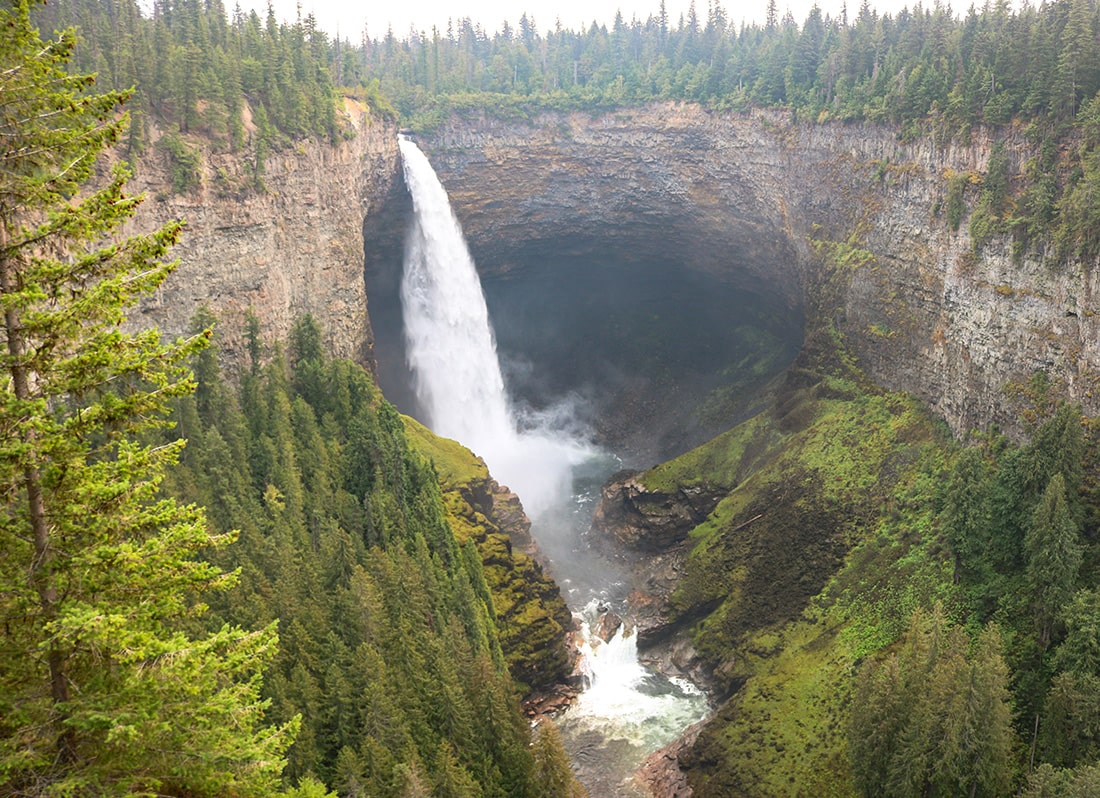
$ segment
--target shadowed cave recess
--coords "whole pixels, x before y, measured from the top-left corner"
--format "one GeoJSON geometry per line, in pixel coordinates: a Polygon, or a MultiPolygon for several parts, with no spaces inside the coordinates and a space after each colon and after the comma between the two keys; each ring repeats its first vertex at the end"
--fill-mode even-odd
{"type": "MultiPolygon", "coordinates": [[[[565,408],[594,432],[597,443],[618,455],[628,467],[646,467],[690,449],[761,409],[772,380],[792,361],[802,342],[804,314],[797,256],[785,232],[732,212],[725,217],[634,192],[631,181],[602,181],[598,199],[582,198],[565,183],[556,187],[554,174],[538,176],[545,193],[537,216],[511,198],[492,195],[515,165],[475,164],[460,170],[449,169],[450,161],[432,159],[462,226],[482,282],[509,393],[521,409],[565,408]],[[451,192],[451,181],[462,184],[460,192],[451,192]]],[[[379,380],[385,394],[402,411],[422,419],[406,364],[400,292],[405,237],[413,207],[403,180],[397,179],[383,205],[364,222],[366,284],[379,380]]]]}

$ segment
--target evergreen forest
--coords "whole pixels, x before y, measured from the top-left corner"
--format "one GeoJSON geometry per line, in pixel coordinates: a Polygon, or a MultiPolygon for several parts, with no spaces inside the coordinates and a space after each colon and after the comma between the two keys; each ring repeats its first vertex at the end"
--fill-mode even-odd
{"type": "Polygon", "coordinates": [[[21,0],[0,12],[4,69],[0,78],[0,133],[6,142],[0,174],[0,299],[4,314],[6,387],[0,418],[0,478],[5,499],[0,529],[0,794],[15,796],[327,796],[574,796],[583,795],[551,723],[533,733],[518,700],[535,685],[559,680],[568,664],[562,632],[569,612],[541,570],[452,488],[446,500],[430,452],[471,479],[488,477],[470,453],[406,422],[381,396],[364,367],[323,357],[317,325],[304,317],[289,342],[289,355],[262,353],[251,329],[253,369],[234,390],[220,380],[210,317],[199,314],[193,335],[167,344],[154,329],[130,335],[118,329],[126,311],[163,281],[179,264],[166,258],[183,225],[176,221],[150,234],[121,238],[117,231],[142,199],[127,194],[125,167],[93,181],[99,154],[125,139],[127,92],[94,93],[90,77],[67,69],[76,41],[71,31],[43,41],[31,23],[29,4],[21,0]]]}
{"type": "MultiPolygon", "coordinates": [[[[263,677],[268,719],[280,725],[300,719],[284,776],[291,784],[317,778],[342,795],[551,796],[570,796],[570,769],[551,724],[544,724],[533,749],[528,720],[520,713],[514,672],[538,679],[537,687],[561,679],[566,663],[561,624],[570,618],[554,587],[484,519],[452,491],[445,499],[434,461],[466,472],[467,483],[484,468],[465,449],[439,440],[386,402],[362,366],[324,357],[320,330],[309,316],[296,324],[286,353],[262,353],[253,326],[250,348],[258,357],[236,391],[225,387],[213,346],[195,360],[196,391],[177,401],[171,438],[187,437],[180,461],[164,481],[167,493],[203,505],[213,533],[238,536],[235,544],[211,557],[223,570],[239,572],[239,586],[210,599],[208,626],[279,627],[279,651],[263,677]]],[[[216,320],[200,314],[195,331],[208,330],[216,320]]]]}

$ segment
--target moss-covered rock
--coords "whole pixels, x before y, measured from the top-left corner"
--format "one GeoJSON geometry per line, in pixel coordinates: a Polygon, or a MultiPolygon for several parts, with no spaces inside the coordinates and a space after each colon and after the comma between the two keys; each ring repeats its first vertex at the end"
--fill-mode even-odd
{"type": "Polygon", "coordinates": [[[593,520],[593,528],[598,534],[606,533],[615,537],[620,543],[643,552],[654,553],[668,549],[681,542],[693,528],[707,517],[725,491],[719,486],[696,484],[677,485],[668,490],[652,488],[638,479],[636,472],[626,471],[616,475],[602,487],[601,498],[593,520]]]}
{"type": "Polygon", "coordinates": [[[500,486],[491,477],[483,461],[459,443],[437,436],[414,419],[404,417],[409,442],[433,462],[438,475],[448,519],[459,543],[473,542],[479,553],[492,600],[499,640],[513,678],[526,690],[535,690],[564,682],[572,668],[572,655],[565,636],[572,625],[571,614],[555,582],[545,574],[537,561],[523,549],[532,545],[529,530],[530,524],[516,496],[500,486]]]}

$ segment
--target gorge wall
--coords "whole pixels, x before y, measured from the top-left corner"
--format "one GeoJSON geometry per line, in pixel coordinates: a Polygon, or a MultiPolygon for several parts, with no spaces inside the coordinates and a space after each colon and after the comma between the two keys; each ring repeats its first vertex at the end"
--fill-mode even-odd
{"type": "MultiPolygon", "coordinates": [[[[864,368],[885,387],[911,391],[930,404],[958,432],[995,423],[1012,430],[1017,411],[1003,389],[1042,369],[1090,414],[1100,410],[1093,389],[1100,363],[1096,271],[1080,262],[1053,268],[1030,256],[1015,262],[1008,241],[994,240],[977,260],[972,256],[966,216],[958,233],[951,231],[943,213],[948,172],[984,172],[991,140],[976,134],[972,143],[938,147],[928,138],[905,144],[888,128],[859,124],[792,125],[778,113],[722,114],[687,105],[669,104],[602,114],[546,114],[518,122],[477,115],[454,119],[435,132],[418,137],[448,190],[485,280],[512,278],[531,257],[573,249],[584,254],[611,247],[639,255],[661,253],[685,275],[706,272],[742,291],[753,292],[798,325],[803,306],[834,317],[864,368]],[[841,271],[825,294],[826,276],[841,271]]],[[[1005,145],[1017,172],[1029,154],[1021,136],[1009,135],[1005,145]]]]}
{"type": "Polygon", "coordinates": [[[181,263],[157,293],[130,315],[134,326],[158,326],[169,338],[186,333],[193,315],[205,304],[223,322],[218,327],[226,368],[232,374],[248,360],[243,338],[245,315],[251,310],[260,321],[262,338],[268,343],[284,341],[295,318],[309,312],[320,321],[331,355],[369,362],[371,339],[363,274],[362,220],[377,210],[393,181],[399,180],[396,126],[368,114],[363,106],[348,99],[344,111],[348,137],[336,144],[307,141],[270,154],[265,160],[262,191],[251,188],[249,158],[237,153],[213,152],[198,139],[191,146],[202,149],[200,186],[187,192],[173,194],[170,162],[154,144],[140,161],[130,188],[147,194],[129,228],[141,232],[174,218],[186,219],[184,234],[172,253],[181,263]]]}
{"type": "MultiPolygon", "coordinates": [[[[718,114],[691,105],[665,104],[601,114],[543,114],[526,120],[503,120],[479,114],[453,118],[438,130],[417,137],[447,187],[492,300],[522,316],[542,295],[577,293],[596,306],[645,277],[696,284],[696,293],[671,300],[692,303],[701,295],[718,297],[701,326],[677,329],[674,335],[689,336],[735,324],[746,313],[772,336],[786,363],[798,347],[805,310],[833,316],[865,368],[886,387],[911,391],[929,403],[958,432],[994,422],[1012,430],[1016,411],[1004,388],[1042,369],[1090,414],[1100,411],[1094,388],[1100,356],[1097,271],[1077,262],[1052,269],[1035,257],[1013,260],[1008,241],[995,239],[978,259],[971,257],[966,218],[955,233],[938,210],[944,204],[948,171],[982,173],[991,141],[977,134],[972,144],[938,147],[928,138],[903,144],[889,128],[855,124],[794,125],[777,113],[718,114]],[[586,258],[613,251],[620,268],[600,283],[586,283],[586,258]],[[722,302],[735,294],[752,300],[722,318],[722,302]],[[531,279],[536,300],[509,289],[531,279]],[[537,273],[531,263],[557,263],[558,274],[537,273]],[[839,267],[821,254],[828,251],[851,254],[839,267]],[[841,271],[825,295],[826,276],[841,271]]],[[[168,218],[187,218],[177,273],[133,316],[135,325],[157,324],[169,335],[183,333],[196,309],[205,304],[221,317],[230,368],[245,358],[240,322],[249,308],[260,318],[266,339],[281,340],[295,316],[311,311],[321,322],[333,354],[369,361],[374,330],[398,331],[400,250],[410,207],[400,176],[395,129],[349,101],[346,111],[355,134],[336,145],[302,143],[267,158],[264,192],[236,190],[248,165],[239,155],[207,154],[200,189],[172,195],[167,162],[157,156],[144,159],[134,184],[149,196],[131,227],[142,230],[168,218]]],[[[1007,150],[1018,171],[1028,154],[1022,138],[1009,136],[1007,150]]],[[[635,362],[641,363],[656,350],[631,327],[635,362]]],[[[701,358],[699,371],[727,367],[725,360],[701,358]]],[[[638,417],[644,423],[668,408],[655,405],[638,417]]],[[[403,387],[384,383],[402,406],[403,387]]],[[[653,313],[656,339],[667,319],[653,313]]],[[[621,351],[599,362],[603,370],[621,351]]]]}
{"type": "MultiPolygon", "coordinates": [[[[636,431],[601,430],[629,447],[662,434],[657,421],[680,410],[693,378],[701,405],[726,388],[745,389],[741,399],[714,406],[748,415],[752,397],[773,388],[789,400],[666,467],[615,482],[604,495],[605,510],[638,510],[603,519],[647,555],[642,635],[659,644],[678,635],[667,659],[687,671],[704,662],[731,697],[686,756],[698,795],[787,794],[739,788],[763,773],[790,774],[807,704],[795,707],[792,726],[757,734],[773,713],[775,696],[799,696],[785,681],[761,677],[763,659],[784,656],[783,633],[807,643],[814,667],[843,681],[853,670],[817,629],[787,627],[843,563],[857,527],[875,528],[879,512],[891,512],[897,474],[945,441],[912,400],[880,396],[850,405],[842,390],[799,385],[799,374],[826,370],[860,384],[846,354],[883,386],[911,392],[932,407],[957,434],[993,423],[1018,431],[1017,404],[1006,387],[1042,370],[1090,415],[1100,412],[1093,389],[1100,363],[1096,271],[1089,262],[1052,266],[1036,257],[1013,258],[1010,241],[995,239],[975,258],[964,213],[959,231],[951,231],[944,210],[950,173],[974,173],[965,200],[973,207],[992,144],[988,135],[941,147],[929,139],[901,143],[890,129],[866,125],[794,125],[777,113],[716,114],[691,106],[669,104],[602,114],[548,114],[507,121],[475,113],[417,138],[447,189],[481,273],[501,344],[552,365],[551,375],[513,371],[523,380],[560,380],[550,388],[578,388],[586,376],[615,376],[619,397],[608,415],[636,431]],[[841,469],[825,478],[797,453],[825,445],[841,469]],[[715,385],[704,377],[713,372],[752,372],[755,382],[715,385]],[[830,320],[843,333],[849,352],[840,352],[821,322],[830,320]],[[783,435],[806,441],[769,460],[783,435]],[[707,616],[706,634],[687,639],[687,625],[707,616]],[[630,311],[616,303],[625,295],[640,306],[630,311]],[[837,485],[860,485],[837,499],[837,485]],[[639,374],[657,361],[664,373],[639,374]],[[677,617],[667,613],[675,589],[677,617]]],[[[238,323],[251,307],[269,339],[282,339],[296,315],[310,311],[320,320],[334,354],[376,361],[380,372],[402,370],[399,291],[402,243],[412,204],[402,183],[394,127],[354,115],[357,134],[335,147],[304,144],[271,157],[262,194],[227,190],[247,166],[227,154],[207,157],[202,187],[191,194],[167,195],[167,165],[154,163],[140,174],[151,195],[135,227],[176,216],[188,218],[179,270],[133,320],[179,334],[203,303],[224,319],[230,362],[247,358],[238,323]]],[[[653,462],[707,430],[682,428],[658,448],[639,452],[653,462]]],[[[1003,142],[1016,173],[1029,154],[1023,137],[1010,130],[1003,142]]],[[[799,760],[802,775],[826,772],[828,745],[799,760]]],[[[844,748],[832,704],[823,709],[835,751],[844,748]]],[[[413,399],[382,379],[386,396],[408,411],[413,399]]],[[[714,424],[732,427],[737,418],[718,413],[714,424]]]]}

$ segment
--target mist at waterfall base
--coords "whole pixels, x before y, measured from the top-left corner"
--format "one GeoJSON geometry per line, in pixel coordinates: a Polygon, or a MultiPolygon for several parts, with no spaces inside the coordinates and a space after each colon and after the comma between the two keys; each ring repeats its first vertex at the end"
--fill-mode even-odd
{"type": "Polygon", "coordinates": [[[406,354],[417,397],[434,432],[460,441],[484,459],[494,477],[518,494],[532,522],[532,532],[575,613],[581,608],[581,656],[587,687],[559,723],[579,776],[594,796],[642,795],[628,778],[648,753],[673,740],[684,728],[707,714],[706,698],[692,685],[654,673],[639,664],[633,626],[627,623],[607,642],[592,632],[600,613],[624,608],[628,582],[625,568],[594,551],[585,537],[602,481],[618,467],[618,460],[592,445],[573,397],[566,397],[538,411],[514,408],[508,398],[479,277],[445,191],[423,152],[404,136],[400,142],[405,180],[412,198],[414,215],[407,237],[401,288],[406,354]]]}

